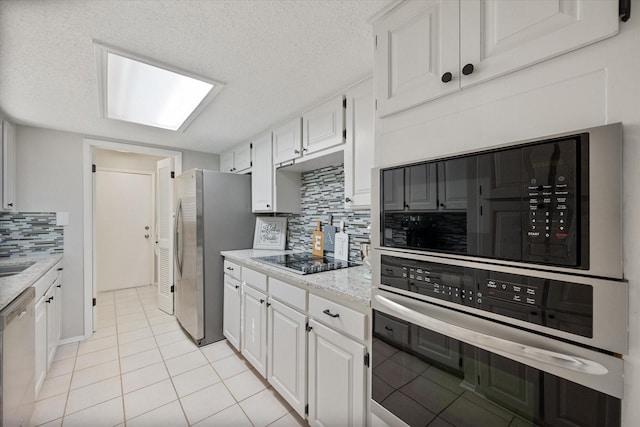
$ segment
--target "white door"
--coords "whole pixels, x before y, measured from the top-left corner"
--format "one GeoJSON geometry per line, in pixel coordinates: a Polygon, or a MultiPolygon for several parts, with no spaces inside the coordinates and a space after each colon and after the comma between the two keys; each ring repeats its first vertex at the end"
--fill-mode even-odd
{"type": "Polygon", "coordinates": [[[302,149],[301,144],[302,142],[301,137],[302,119],[299,117],[290,122],[274,130],[273,131],[273,160],[274,164],[277,164],[298,158],[302,155],[301,150],[302,149]]]}
{"type": "Polygon", "coordinates": [[[174,308],[174,302],[172,288],[174,281],[174,275],[173,271],[174,265],[172,256],[174,243],[173,238],[173,180],[171,176],[173,169],[173,158],[167,158],[157,162],[156,183],[156,218],[156,275],[158,283],[158,308],[172,315],[174,308]]]}
{"type": "Polygon", "coordinates": [[[223,324],[223,335],[227,338],[229,343],[239,351],[241,350],[240,346],[241,320],[241,295],[240,282],[225,273],[224,278],[223,324]]]}
{"type": "Polygon", "coordinates": [[[366,392],[364,356],[365,356],[365,347],[353,340],[310,319],[309,324],[311,328],[309,335],[309,359],[308,363],[309,375],[309,411],[308,420],[311,427],[345,426],[354,427],[366,425],[366,407],[365,396],[366,392]]]}
{"type": "Polygon", "coordinates": [[[267,333],[266,324],[267,320],[266,309],[266,295],[247,286],[243,286],[242,299],[242,326],[241,353],[254,367],[262,376],[266,378],[266,355],[267,333]]]}
{"type": "Polygon", "coordinates": [[[153,176],[148,174],[103,170],[97,170],[96,175],[96,253],[97,287],[99,292],[153,284],[153,267],[152,194],[153,176]]]}

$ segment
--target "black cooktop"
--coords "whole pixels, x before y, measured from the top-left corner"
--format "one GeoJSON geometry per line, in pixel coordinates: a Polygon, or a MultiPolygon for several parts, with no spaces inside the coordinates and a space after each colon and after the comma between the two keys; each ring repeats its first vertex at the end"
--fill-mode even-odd
{"type": "Polygon", "coordinates": [[[252,259],[279,267],[300,274],[308,274],[321,272],[350,267],[360,265],[353,262],[341,260],[326,256],[314,256],[309,253],[292,253],[290,254],[278,255],[252,258],[252,259]]]}

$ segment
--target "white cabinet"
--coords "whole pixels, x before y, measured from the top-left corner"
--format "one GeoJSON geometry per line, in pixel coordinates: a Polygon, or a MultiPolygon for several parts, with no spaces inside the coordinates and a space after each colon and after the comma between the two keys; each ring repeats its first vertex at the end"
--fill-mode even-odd
{"type": "Polygon", "coordinates": [[[298,117],[288,123],[273,130],[273,163],[277,165],[297,158],[302,155],[302,141],[301,137],[302,133],[302,119],[298,117]]]}
{"type": "Polygon", "coordinates": [[[302,117],[303,122],[302,126],[303,132],[302,147],[303,155],[314,153],[337,145],[343,144],[345,140],[344,128],[345,116],[345,105],[343,96],[339,96],[331,99],[304,113],[302,117]]]}
{"type": "Polygon", "coordinates": [[[374,108],[373,79],[367,80],[350,89],[346,93],[346,145],[344,149],[345,204],[345,209],[369,209],[371,204],[371,170],[373,166],[374,138],[374,108]]]}
{"type": "Polygon", "coordinates": [[[47,315],[47,348],[46,352],[47,362],[47,370],[51,365],[56,351],[59,326],[57,323],[59,304],[55,294],[55,285],[50,287],[45,296],[45,300],[47,315]]]}
{"type": "Polygon", "coordinates": [[[254,367],[262,376],[266,378],[267,360],[267,339],[266,276],[243,267],[242,307],[241,353],[254,367]]]}
{"type": "Polygon", "coordinates": [[[307,316],[271,298],[270,297],[268,311],[268,381],[273,387],[292,407],[304,419],[307,394],[306,367],[306,326],[307,316]]]}
{"type": "Polygon", "coordinates": [[[225,273],[224,278],[224,291],[223,314],[223,335],[227,338],[229,343],[240,352],[241,322],[241,283],[237,280],[225,273]]]}
{"type": "Polygon", "coordinates": [[[0,133],[1,137],[0,164],[0,178],[1,206],[1,210],[15,210],[16,166],[16,155],[15,126],[7,120],[0,120],[0,125],[1,129],[0,133]]]}
{"type": "Polygon", "coordinates": [[[274,170],[272,154],[272,136],[270,131],[254,140],[253,145],[254,164],[252,170],[251,178],[252,194],[252,212],[273,212],[275,208],[274,205],[274,170]]]}
{"type": "Polygon", "coordinates": [[[47,305],[45,302],[45,297],[41,296],[37,301],[35,305],[35,385],[36,397],[38,394],[46,377],[47,369],[47,305]]]}
{"type": "Polygon", "coordinates": [[[310,320],[308,374],[309,408],[308,421],[311,427],[342,426],[366,426],[366,373],[365,360],[366,348],[361,344],[313,320],[310,320]]]}
{"type": "Polygon", "coordinates": [[[613,1],[567,0],[543,0],[514,2],[510,0],[432,0],[428,1],[406,1],[383,16],[373,25],[376,39],[375,62],[377,106],[378,115],[383,117],[458,90],[464,87],[502,75],[578,48],[618,33],[618,3],[613,1]]]}
{"type": "Polygon", "coordinates": [[[252,147],[251,143],[244,143],[235,147],[231,150],[225,152],[220,155],[220,172],[242,173],[246,173],[250,171],[252,164],[252,160],[251,155],[252,151],[252,147]]]}

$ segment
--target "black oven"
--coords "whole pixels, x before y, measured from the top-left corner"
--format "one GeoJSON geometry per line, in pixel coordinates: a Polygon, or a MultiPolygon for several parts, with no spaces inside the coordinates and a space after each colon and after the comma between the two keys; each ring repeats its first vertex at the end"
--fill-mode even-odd
{"type": "Polygon", "coordinates": [[[454,256],[475,257],[517,263],[535,264],[567,271],[572,270],[605,277],[621,278],[621,125],[615,124],[513,144],[494,149],[379,169],[378,174],[380,192],[379,209],[379,239],[381,247],[454,256]]]}

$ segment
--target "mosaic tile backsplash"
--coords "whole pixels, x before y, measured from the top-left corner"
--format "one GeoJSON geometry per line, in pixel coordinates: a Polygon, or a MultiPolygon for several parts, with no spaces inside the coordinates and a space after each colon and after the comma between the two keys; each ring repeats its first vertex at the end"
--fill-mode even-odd
{"type": "Polygon", "coordinates": [[[333,225],[339,227],[341,220],[345,221],[345,231],[349,236],[349,261],[361,261],[360,244],[370,241],[370,235],[367,229],[371,221],[371,215],[370,210],[364,210],[352,211],[344,209],[344,167],[340,165],[327,167],[307,172],[303,172],[301,178],[301,214],[293,214],[281,215],[288,217],[288,230],[287,249],[311,252],[311,236],[316,227],[317,220],[321,221],[323,226],[327,224],[329,214],[333,215],[333,225]]]}
{"type": "Polygon", "coordinates": [[[63,253],[63,248],[64,236],[63,226],[56,225],[56,213],[22,213],[0,212],[0,257],[18,256],[36,253],[63,253]]]}

